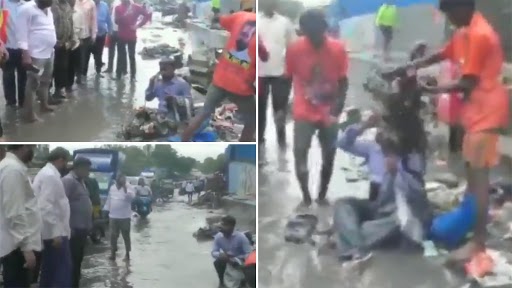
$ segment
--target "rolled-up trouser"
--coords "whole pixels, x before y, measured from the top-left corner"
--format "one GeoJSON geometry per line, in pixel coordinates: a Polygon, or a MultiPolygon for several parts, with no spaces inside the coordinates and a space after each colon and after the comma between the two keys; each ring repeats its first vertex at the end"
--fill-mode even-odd
{"type": "Polygon", "coordinates": [[[46,105],[48,100],[49,89],[52,81],[53,75],[53,69],[54,61],[53,54],[51,58],[44,59],[40,59],[32,58],[32,65],[39,69],[39,73],[32,71],[27,71],[27,80],[26,84],[24,105],[23,107],[24,113],[27,118],[34,118],[35,116],[33,107],[36,95],[42,105],[46,105]]]}
{"type": "Polygon", "coordinates": [[[222,88],[216,86],[212,84],[209,86],[203,108],[203,113],[210,115],[214,113],[216,108],[220,106],[224,100],[228,100],[236,105],[244,123],[244,126],[254,129],[256,128],[256,101],[254,95],[238,95],[230,92],[222,88]]]}
{"type": "Polygon", "coordinates": [[[375,213],[376,208],[369,200],[353,198],[343,198],[335,202],[334,206],[333,227],[337,243],[338,256],[345,255],[356,249],[370,249],[378,246],[390,237],[399,233],[399,227],[398,222],[394,214],[386,217],[377,218],[375,213]]]}
{"type": "MultiPolygon", "coordinates": [[[[295,170],[303,191],[309,191],[307,187],[302,187],[308,183],[308,156],[313,136],[318,132],[318,137],[322,151],[322,162],[321,179],[327,179],[321,181],[326,181],[331,178],[336,149],[335,142],[337,138],[338,126],[334,124],[326,127],[320,124],[297,120],[294,125],[294,146],[295,170]]],[[[322,183],[322,185],[328,185],[328,183],[322,183]]]]}
{"type": "Polygon", "coordinates": [[[117,242],[120,234],[121,234],[125,244],[125,249],[127,253],[131,251],[131,240],[130,236],[131,224],[131,218],[122,219],[118,219],[110,218],[110,222],[111,244],[111,249],[112,253],[116,253],[118,249],[117,242]]]}

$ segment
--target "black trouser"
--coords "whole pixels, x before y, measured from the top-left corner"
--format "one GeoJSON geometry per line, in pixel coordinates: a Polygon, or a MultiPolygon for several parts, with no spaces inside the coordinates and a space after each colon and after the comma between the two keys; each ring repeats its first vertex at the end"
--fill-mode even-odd
{"type": "Polygon", "coordinates": [[[70,59],[70,51],[64,47],[55,47],[54,66],[54,70],[53,72],[55,88],[55,92],[63,88],[67,87],[69,79],[68,72],[69,74],[69,67],[68,67],[70,59]]]}
{"type": "Polygon", "coordinates": [[[90,37],[86,37],[88,38],[81,39],[80,42],[80,48],[79,46],[80,51],[81,65],[81,69],[80,71],[82,75],[87,76],[89,61],[93,45],[92,38],[90,37]]]}
{"type": "Polygon", "coordinates": [[[449,144],[450,152],[453,153],[462,152],[463,140],[465,132],[463,128],[459,126],[450,126],[449,131],[449,144]]]}
{"type": "Polygon", "coordinates": [[[9,58],[4,65],[3,70],[3,86],[5,98],[8,105],[14,105],[18,104],[19,108],[23,106],[25,92],[26,80],[27,78],[26,71],[22,64],[22,53],[21,49],[12,49],[6,48],[9,54],[9,58]]]}
{"type": "Polygon", "coordinates": [[[113,71],[114,59],[116,52],[118,40],[117,32],[115,30],[109,37],[109,43],[108,50],[109,48],[108,55],[108,65],[107,70],[112,71],[113,71]]]}
{"type": "Polygon", "coordinates": [[[369,200],[372,202],[376,200],[377,200],[381,185],[380,183],[374,182],[370,182],[369,193],[369,200]]]}
{"type": "Polygon", "coordinates": [[[3,270],[3,288],[29,288],[32,281],[32,272],[22,266],[26,265],[25,264],[25,260],[23,254],[19,248],[2,258],[1,259],[3,270]]]}
{"type": "Polygon", "coordinates": [[[214,266],[218,276],[219,280],[220,283],[224,284],[224,275],[226,270],[227,264],[227,262],[218,259],[214,261],[214,266]]]}
{"type": "Polygon", "coordinates": [[[81,230],[74,229],[71,236],[70,241],[70,246],[72,261],[72,288],[78,288],[79,286],[81,275],[81,267],[84,256],[85,247],[87,242],[88,232],[87,230],[81,230]]]}
{"type": "Polygon", "coordinates": [[[68,54],[69,59],[68,64],[68,69],[67,78],[66,89],[71,89],[75,82],[77,76],[79,76],[81,67],[81,51],[79,46],[77,49],[71,50],[68,54]]]}
{"type": "Polygon", "coordinates": [[[274,115],[276,117],[276,124],[277,136],[279,145],[283,145],[286,143],[285,120],[289,99],[291,84],[289,80],[283,77],[259,77],[261,91],[259,91],[258,107],[259,121],[258,132],[259,142],[263,142],[266,126],[267,107],[270,93],[272,96],[272,103],[274,115]]]}
{"type": "Polygon", "coordinates": [[[257,279],[256,274],[256,264],[251,264],[253,265],[245,266],[243,269],[245,277],[245,280],[249,287],[252,288],[256,288],[257,279]]]}
{"type": "Polygon", "coordinates": [[[104,36],[97,36],[94,43],[92,49],[92,53],[94,58],[95,68],[95,72],[100,73],[103,65],[103,61],[102,60],[104,47],[105,45],[106,35],[102,35],[104,36]]]}
{"type": "Polygon", "coordinates": [[[125,41],[127,40],[118,39],[117,45],[118,49],[118,54],[116,72],[116,77],[121,77],[127,70],[127,57],[130,65],[130,74],[132,78],[135,77],[136,73],[135,51],[136,45],[136,40],[131,40],[125,41]]]}

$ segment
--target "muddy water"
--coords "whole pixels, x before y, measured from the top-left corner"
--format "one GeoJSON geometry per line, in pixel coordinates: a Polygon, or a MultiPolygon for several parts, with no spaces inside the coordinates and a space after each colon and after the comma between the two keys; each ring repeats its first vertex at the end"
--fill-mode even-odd
{"type": "MultiPolygon", "coordinates": [[[[75,99],[59,105],[54,113],[39,116],[44,120],[38,123],[28,124],[20,122],[19,111],[5,107],[5,98],[0,94],[0,112],[5,131],[5,136],[11,141],[36,141],[40,142],[55,141],[118,141],[122,140],[116,135],[124,123],[130,120],[134,108],[146,105],[150,107],[157,107],[156,99],[150,103],[145,103],[144,96],[144,91],[148,84],[148,79],[158,71],[158,60],[142,60],[137,54],[137,83],[131,83],[127,78],[121,81],[116,81],[107,74],[102,78],[96,78],[91,58],[89,73],[86,83],[80,86],[74,91],[75,99]]],[[[138,31],[139,40],[137,44],[137,51],[141,51],[143,47],[163,43],[167,43],[178,48],[178,38],[184,38],[188,44],[188,35],[183,31],[161,25],[157,14],[153,23],[138,31]]],[[[108,49],[104,49],[103,60],[107,64],[108,56],[108,49]]],[[[189,53],[190,45],[187,45],[185,53],[189,53]]],[[[202,99],[201,95],[193,95],[197,99],[202,99]]],[[[0,93],[4,93],[1,88],[0,93]]]]}
{"type": "Polygon", "coordinates": [[[212,215],[206,210],[195,209],[183,203],[186,199],[178,196],[179,202],[173,202],[156,206],[146,220],[133,219],[131,231],[132,246],[131,261],[127,263],[122,261],[124,246],[121,236],[119,242],[118,260],[114,262],[108,260],[109,253],[109,246],[106,240],[104,245],[88,246],[88,252],[83,265],[81,287],[88,288],[114,287],[118,288],[145,287],[163,288],[170,287],[217,287],[218,283],[210,253],[213,242],[197,242],[191,235],[205,223],[205,217],[212,215]]]}

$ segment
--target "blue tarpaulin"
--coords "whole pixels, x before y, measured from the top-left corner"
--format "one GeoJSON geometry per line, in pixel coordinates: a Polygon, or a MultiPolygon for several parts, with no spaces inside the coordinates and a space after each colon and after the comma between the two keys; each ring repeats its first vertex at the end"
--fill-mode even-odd
{"type": "Polygon", "coordinates": [[[247,145],[241,144],[237,144],[235,145],[231,144],[226,148],[225,153],[227,162],[248,162],[256,165],[256,145],[252,144],[247,145]]]}
{"type": "MultiPolygon", "coordinates": [[[[376,13],[382,4],[386,2],[382,0],[333,0],[327,9],[328,9],[328,14],[330,18],[334,18],[338,20],[338,21],[352,17],[359,16],[376,13]]],[[[394,3],[398,8],[422,4],[438,5],[438,0],[396,0],[392,2],[390,0],[389,3],[394,3]]]]}

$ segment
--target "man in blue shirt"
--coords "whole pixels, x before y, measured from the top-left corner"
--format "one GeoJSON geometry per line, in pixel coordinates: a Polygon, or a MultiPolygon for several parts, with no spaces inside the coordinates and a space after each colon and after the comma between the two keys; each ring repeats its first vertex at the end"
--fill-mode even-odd
{"type": "Polygon", "coordinates": [[[175,64],[173,60],[174,59],[167,58],[160,60],[160,71],[150,79],[150,83],[146,90],[146,101],[151,101],[156,98],[159,102],[158,107],[158,114],[166,119],[179,122],[187,120],[191,118],[192,104],[191,88],[190,84],[180,77],[175,75],[175,64]]]}
{"type": "MultiPolygon", "coordinates": [[[[97,21],[97,25],[98,29],[96,38],[91,53],[93,54],[95,65],[95,70],[98,76],[101,76],[101,69],[104,64],[102,61],[102,57],[105,44],[106,36],[113,31],[111,16],[110,10],[108,5],[105,1],[101,0],[94,0],[96,5],[97,21]]],[[[87,57],[85,67],[87,67],[89,62],[89,57],[87,57]]]]}
{"type": "Polygon", "coordinates": [[[244,263],[245,259],[253,250],[248,238],[242,233],[238,231],[235,231],[236,219],[232,216],[227,215],[222,218],[220,231],[214,238],[213,248],[211,253],[213,258],[215,259],[214,264],[219,280],[219,287],[224,287],[224,276],[228,264],[237,267],[244,263]]]}

